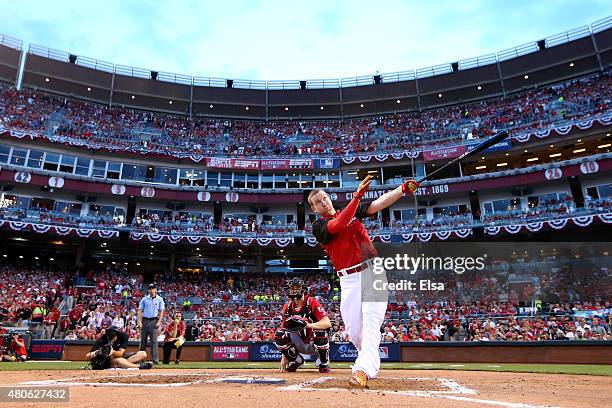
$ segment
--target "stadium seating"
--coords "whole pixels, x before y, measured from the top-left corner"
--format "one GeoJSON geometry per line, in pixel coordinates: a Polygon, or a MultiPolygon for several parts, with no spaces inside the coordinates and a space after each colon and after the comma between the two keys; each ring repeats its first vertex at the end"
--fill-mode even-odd
{"type": "Polygon", "coordinates": [[[262,155],[278,156],[327,154],[340,155],[365,152],[386,153],[397,150],[433,148],[489,136],[503,128],[515,133],[542,128],[569,120],[591,116],[608,111],[611,98],[612,81],[608,71],[600,75],[574,80],[566,83],[521,93],[496,100],[490,100],[427,111],[345,121],[309,122],[248,122],[190,118],[130,110],[57,97],[30,90],[17,91],[13,86],[0,85],[0,125],[6,129],[16,129],[53,136],[58,141],[72,141],[90,148],[154,153],[180,156],[196,154],[245,156],[262,155]]]}
{"type": "MultiPolygon", "coordinates": [[[[532,341],[578,339],[593,340],[612,339],[612,303],[606,298],[612,288],[608,270],[583,270],[569,271],[552,268],[530,271],[532,285],[523,286],[512,284],[521,277],[491,267],[488,272],[450,276],[444,298],[424,293],[406,300],[403,292],[392,293],[385,321],[381,334],[386,341],[532,341]],[[534,302],[539,296],[553,300],[536,307],[534,302]]],[[[3,325],[29,325],[35,329],[41,324],[32,323],[31,312],[37,307],[49,309],[56,307],[64,309],[64,317],[58,324],[55,336],[91,340],[97,338],[110,321],[125,327],[132,339],[138,339],[136,312],[138,301],[143,295],[143,276],[118,269],[90,271],[79,276],[63,271],[50,271],[3,264],[0,268],[0,320],[3,325]]],[[[181,275],[158,275],[154,277],[167,306],[167,316],[172,316],[173,310],[183,310],[189,322],[189,339],[195,341],[270,340],[281,320],[281,307],[285,299],[285,276],[280,274],[185,274],[181,275]],[[194,300],[188,309],[184,309],[182,302],[187,297],[194,300]]],[[[310,294],[317,297],[326,308],[332,321],[334,340],[345,340],[346,335],[339,313],[338,291],[325,275],[303,275],[310,294]]]]}

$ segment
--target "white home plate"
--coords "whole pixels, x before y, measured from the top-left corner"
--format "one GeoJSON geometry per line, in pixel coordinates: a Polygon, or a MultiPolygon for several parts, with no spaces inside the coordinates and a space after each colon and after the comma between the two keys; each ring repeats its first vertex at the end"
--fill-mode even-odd
{"type": "MultiPolygon", "coordinates": [[[[509,408],[537,408],[541,407],[527,404],[501,401],[479,399],[455,394],[470,395],[477,395],[476,391],[458,384],[455,380],[444,378],[422,377],[417,378],[411,377],[382,377],[388,379],[414,381],[437,381],[446,389],[439,391],[429,391],[407,390],[398,391],[392,390],[383,390],[379,389],[373,390],[366,389],[362,392],[378,393],[383,392],[387,394],[418,397],[441,399],[447,399],[459,401],[472,402],[488,405],[492,405],[509,408]]],[[[338,378],[336,377],[321,377],[314,380],[298,384],[278,388],[279,390],[288,391],[317,391],[347,392],[352,390],[345,388],[316,388],[312,386],[319,384],[338,378]]]]}
{"type": "Polygon", "coordinates": [[[271,384],[275,385],[282,384],[286,383],[286,380],[278,378],[266,377],[224,377],[208,381],[206,382],[217,383],[228,383],[251,384],[271,384]]]}

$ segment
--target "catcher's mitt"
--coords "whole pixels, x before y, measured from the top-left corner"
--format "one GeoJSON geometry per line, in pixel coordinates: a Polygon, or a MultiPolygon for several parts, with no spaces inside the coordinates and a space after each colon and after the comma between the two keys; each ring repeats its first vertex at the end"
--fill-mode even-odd
{"type": "Polygon", "coordinates": [[[306,326],[308,322],[308,320],[307,319],[303,317],[298,315],[294,315],[284,321],[284,325],[283,326],[287,331],[294,332],[299,332],[303,330],[306,326]]]}
{"type": "Polygon", "coordinates": [[[100,370],[110,368],[111,364],[110,358],[112,347],[110,344],[106,344],[96,351],[93,357],[90,361],[91,368],[94,370],[100,370]]]}

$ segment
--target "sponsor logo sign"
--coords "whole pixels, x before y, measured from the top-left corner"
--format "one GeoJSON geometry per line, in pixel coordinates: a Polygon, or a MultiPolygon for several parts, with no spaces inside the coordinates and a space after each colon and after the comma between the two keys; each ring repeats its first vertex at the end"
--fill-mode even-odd
{"type": "Polygon", "coordinates": [[[250,345],[211,345],[211,361],[248,361],[250,354],[250,345]]]}
{"type": "Polygon", "coordinates": [[[30,347],[30,355],[33,360],[43,359],[46,360],[58,360],[62,359],[63,354],[64,350],[64,346],[65,342],[62,340],[32,340],[30,347]]]}
{"type": "Polygon", "coordinates": [[[217,168],[231,168],[232,166],[232,159],[228,158],[211,157],[213,158],[208,158],[206,159],[206,163],[208,167],[217,168]]]}
{"type": "MultiPolygon", "coordinates": [[[[354,361],[357,357],[358,353],[356,347],[351,343],[332,343],[330,347],[330,359],[333,361],[354,361]]],[[[399,343],[381,343],[379,347],[379,355],[382,361],[390,362],[391,361],[399,361],[400,357],[400,350],[399,343]]]]}
{"type": "Polygon", "coordinates": [[[423,156],[426,161],[431,161],[443,159],[453,158],[457,157],[466,152],[466,145],[462,145],[458,146],[454,146],[432,150],[423,150],[423,156]]]}

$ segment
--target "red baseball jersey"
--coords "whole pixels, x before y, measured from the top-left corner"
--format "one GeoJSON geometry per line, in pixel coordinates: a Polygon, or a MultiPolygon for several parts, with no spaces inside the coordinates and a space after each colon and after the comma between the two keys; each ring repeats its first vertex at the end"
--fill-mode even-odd
{"type": "MultiPolygon", "coordinates": [[[[315,323],[328,316],[323,306],[314,298],[306,294],[303,299],[296,304],[292,301],[287,302],[283,307],[283,321],[295,315],[301,316],[305,318],[310,322],[315,323]]],[[[304,340],[309,340],[313,337],[313,333],[311,329],[306,329],[299,334],[304,340]]]]}
{"type": "Polygon", "coordinates": [[[361,221],[368,216],[367,213],[370,203],[360,203],[358,206],[354,216],[349,223],[346,228],[337,234],[330,234],[327,228],[327,223],[332,219],[337,217],[341,212],[337,210],[333,217],[323,217],[313,223],[312,232],[315,237],[329,256],[333,265],[336,270],[340,270],[360,263],[367,259],[377,256],[377,253],[361,221]]]}
{"type": "MultiPolygon", "coordinates": [[[[174,330],[175,324],[174,320],[173,322],[168,323],[164,331],[164,341],[170,341],[168,340],[172,335],[174,330]]],[[[183,337],[185,336],[186,328],[186,323],[183,321],[181,321],[178,326],[177,332],[176,336],[178,337],[182,336],[183,337]]]]}

